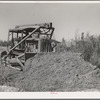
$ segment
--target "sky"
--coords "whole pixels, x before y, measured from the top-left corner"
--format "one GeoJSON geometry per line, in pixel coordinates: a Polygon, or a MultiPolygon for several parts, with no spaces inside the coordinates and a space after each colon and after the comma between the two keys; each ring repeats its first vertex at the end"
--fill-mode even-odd
{"type": "Polygon", "coordinates": [[[100,33],[100,3],[0,3],[0,40],[7,40],[8,32],[8,30],[13,28],[17,25],[32,24],[42,23],[51,22],[53,23],[53,27],[55,27],[54,36],[55,39],[59,41],[63,40],[61,39],[63,38],[67,40],[69,40],[73,38],[73,40],[76,35],[80,36],[80,35],[83,31],[86,35],[86,33],[95,34],[99,35],[100,33]]]}

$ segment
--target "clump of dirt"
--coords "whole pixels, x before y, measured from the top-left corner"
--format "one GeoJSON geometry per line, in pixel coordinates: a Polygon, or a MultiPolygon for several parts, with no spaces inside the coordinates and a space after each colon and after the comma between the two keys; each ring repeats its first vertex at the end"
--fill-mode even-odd
{"type": "Polygon", "coordinates": [[[24,91],[17,88],[8,86],[7,86],[0,86],[0,92],[21,92],[24,91]]]}
{"type": "Polygon", "coordinates": [[[80,56],[81,55],[77,53],[67,52],[57,52],[55,53],[44,53],[38,54],[34,57],[29,59],[26,63],[24,70],[24,71],[19,74],[19,73],[14,76],[15,75],[8,77],[12,80],[10,81],[9,79],[9,84],[22,89],[26,91],[36,91],[34,92],[41,91],[43,92],[48,91],[79,91],[87,89],[100,89],[97,87],[100,87],[100,69],[95,69],[95,66],[94,66],[89,63],[84,61],[80,56]]]}

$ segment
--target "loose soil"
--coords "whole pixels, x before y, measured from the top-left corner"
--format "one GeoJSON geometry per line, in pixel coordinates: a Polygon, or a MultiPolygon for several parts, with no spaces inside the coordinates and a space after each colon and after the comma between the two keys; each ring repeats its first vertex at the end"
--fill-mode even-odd
{"type": "Polygon", "coordinates": [[[17,71],[14,70],[9,68],[9,74],[6,73],[6,75],[5,79],[7,80],[6,83],[6,84],[23,90],[26,91],[42,92],[51,91],[63,92],[70,91],[83,91],[88,89],[95,90],[100,90],[99,88],[100,86],[100,69],[95,66],[91,65],[90,63],[86,62],[81,58],[79,53],[65,52],[57,52],[55,53],[44,53],[38,54],[34,57],[31,58],[27,61],[23,72],[17,71]]]}
{"type": "MultiPolygon", "coordinates": [[[[79,53],[65,52],[57,52],[55,53],[42,53],[38,54],[34,57],[33,57],[28,60],[27,61],[23,71],[22,72],[9,67],[7,67],[3,66],[0,62],[0,91],[4,92],[17,91],[28,91],[39,92],[54,91],[58,92],[77,91],[100,91],[100,69],[87,62],[82,59],[79,53]]],[[[2,48],[1,51],[5,49],[3,48],[2,48]]]]}

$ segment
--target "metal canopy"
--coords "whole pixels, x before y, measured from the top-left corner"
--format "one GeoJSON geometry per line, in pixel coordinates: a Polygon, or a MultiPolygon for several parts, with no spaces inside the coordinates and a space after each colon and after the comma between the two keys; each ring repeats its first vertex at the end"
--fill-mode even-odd
{"type": "Polygon", "coordinates": [[[20,28],[10,29],[9,32],[21,33],[26,32],[31,32],[36,28],[31,27],[29,28],[20,28]]]}

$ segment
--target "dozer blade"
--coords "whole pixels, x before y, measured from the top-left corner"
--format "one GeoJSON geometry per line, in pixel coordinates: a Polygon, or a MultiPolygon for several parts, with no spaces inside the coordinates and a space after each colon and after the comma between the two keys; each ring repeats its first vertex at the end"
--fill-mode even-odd
{"type": "Polygon", "coordinates": [[[8,62],[10,66],[11,67],[15,69],[17,69],[21,71],[22,71],[24,66],[22,62],[17,58],[11,58],[13,59],[9,59],[8,62]]]}

